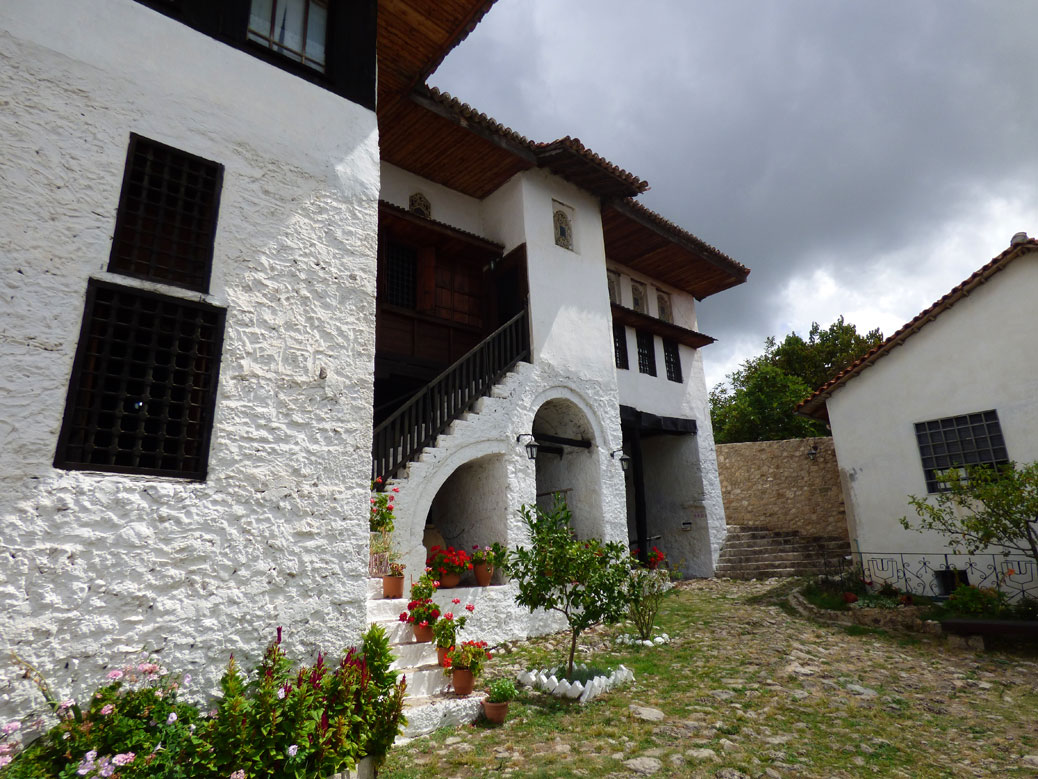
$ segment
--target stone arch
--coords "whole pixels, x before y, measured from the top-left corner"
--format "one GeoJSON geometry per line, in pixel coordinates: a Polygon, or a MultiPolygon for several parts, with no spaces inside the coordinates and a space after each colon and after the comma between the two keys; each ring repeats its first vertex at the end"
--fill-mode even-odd
{"type": "Polygon", "coordinates": [[[563,493],[571,512],[573,528],[579,537],[603,537],[605,533],[602,508],[601,431],[597,418],[588,404],[579,402],[581,398],[571,391],[554,393],[538,405],[531,426],[535,438],[541,445],[536,460],[536,491],[538,506],[550,507],[555,493],[563,493]],[[550,439],[566,439],[589,442],[590,446],[586,448],[557,442],[550,439]]]}

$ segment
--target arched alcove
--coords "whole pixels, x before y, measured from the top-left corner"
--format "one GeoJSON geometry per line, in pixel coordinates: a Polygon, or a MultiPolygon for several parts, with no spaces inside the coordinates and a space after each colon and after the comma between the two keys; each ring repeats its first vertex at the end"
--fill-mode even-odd
{"type": "Polygon", "coordinates": [[[573,530],[582,538],[603,536],[602,501],[602,488],[599,458],[599,448],[596,444],[592,426],[584,412],[570,400],[555,397],[541,405],[534,418],[532,432],[539,445],[536,463],[536,481],[537,503],[543,508],[551,507],[554,493],[561,493],[565,498],[572,514],[573,530]]]}
{"type": "Polygon", "coordinates": [[[507,472],[505,457],[499,453],[480,457],[460,465],[444,482],[433,499],[428,513],[423,542],[427,552],[434,545],[451,546],[471,552],[474,545],[487,546],[496,541],[508,546],[507,521],[508,517],[507,472]]]}

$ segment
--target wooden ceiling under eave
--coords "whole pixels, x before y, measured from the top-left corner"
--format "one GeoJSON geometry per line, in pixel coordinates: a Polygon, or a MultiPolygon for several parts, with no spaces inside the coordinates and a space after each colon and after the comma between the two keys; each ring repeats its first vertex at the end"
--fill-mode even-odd
{"type": "Polygon", "coordinates": [[[447,187],[478,199],[485,198],[516,174],[535,165],[533,160],[495,141],[492,135],[480,134],[411,100],[399,100],[388,111],[379,114],[380,153],[383,160],[447,187]]]}
{"type": "Polygon", "coordinates": [[[678,228],[669,229],[664,220],[641,206],[633,207],[627,202],[604,205],[602,212],[605,252],[608,260],[616,262],[702,299],[744,282],[749,273],[748,269],[678,228]]]}
{"type": "Polygon", "coordinates": [[[377,42],[378,74],[378,106],[387,108],[398,99],[409,94],[416,86],[423,83],[428,76],[442,61],[449,51],[468,35],[493,4],[494,0],[378,0],[377,42]]]}

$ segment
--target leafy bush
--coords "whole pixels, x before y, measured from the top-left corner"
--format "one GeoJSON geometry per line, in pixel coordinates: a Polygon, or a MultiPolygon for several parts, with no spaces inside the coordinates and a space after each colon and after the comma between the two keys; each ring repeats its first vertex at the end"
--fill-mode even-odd
{"type": "Polygon", "coordinates": [[[186,779],[235,776],[262,777],[323,777],[353,767],[360,758],[370,755],[380,760],[392,744],[402,725],[404,682],[397,683],[385,632],[374,626],[365,635],[361,651],[350,647],[337,662],[329,665],[321,654],[314,665],[295,669],[281,648],[281,629],[251,677],[245,677],[232,657],[220,683],[222,694],[208,711],[176,700],[183,681],[152,662],[144,662],[108,673],[109,683],[95,692],[85,706],[70,700],[53,705],[59,722],[11,762],[4,772],[5,779],[95,777],[186,779]]]}
{"type": "Polygon", "coordinates": [[[518,691],[511,679],[499,679],[490,683],[488,690],[488,702],[493,703],[501,703],[508,702],[515,699],[518,695],[518,691]]]}
{"type": "Polygon", "coordinates": [[[669,579],[667,569],[647,568],[635,568],[631,570],[628,588],[628,616],[634,624],[641,640],[651,640],[655,620],[664,596],[669,579]]]}
{"type": "Polygon", "coordinates": [[[369,528],[371,532],[381,533],[388,536],[394,531],[394,505],[395,495],[400,489],[394,486],[389,493],[384,491],[384,485],[381,478],[376,478],[370,486],[372,492],[369,522],[369,528]]]}
{"type": "Polygon", "coordinates": [[[946,612],[961,615],[994,617],[1004,614],[1008,606],[1008,601],[1005,594],[995,589],[981,588],[970,585],[959,585],[949,597],[946,606],[946,612]]]}
{"type": "Polygon", "coordinates": [[[565,616],[571,633],[567,678],[572,675],[577,640],[581,632],[595,624],[618,622],[627,612],[627,595],[630,567],[628,548],[618,543],[604,543],[597,539],[577,540],[570,527],[571,514],[563,498],[557,494],[552,510],[547,512],[538,507],[522,506],[520,513],[529,531],[532,543],[531,548],[518,547],[510,553],[507,567],[509,575],[519,584],[516,602],[532,611],[541,609],[559,612],[565,616]]]}

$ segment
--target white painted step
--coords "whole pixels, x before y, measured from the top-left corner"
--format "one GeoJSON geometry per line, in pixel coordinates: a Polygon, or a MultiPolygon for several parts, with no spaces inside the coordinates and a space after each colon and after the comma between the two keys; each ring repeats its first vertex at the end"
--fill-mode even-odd
{"type": "MultiPolygon", "coordinates": [[[[391,648],[395,645],[415,643],[414,638],[413,630],[410,624],[396,620],[391,622],[387,621],[378,622],[386,631],[391,648]]],[[[368,620],[370,622],[376,620],[368,620]]]]}
{"type": "Polygon", "coordinates": [[[440,698],[421,698],[409,699],[405,702],[404,713],[408,721],[402,735],[396,740],[396,744],[402,744],[413,738],[431,733],[442,727],[455,727],[473,722],[477,719],[481,711],[482,692],[465,697],[452,696],[440,698]]]}
{"type": "Polygon", "coordinates": [[[390,667],[394,669],[411,668],[434,664],[438,662],[434,643],[426,642],[422,643],[399,644],[391,645],[390,649],[396,658],[390,667]]]}
{"type": "Polygon", "coordinates": [[[442,668],[434,663],[433,665],[426,665],[414,668],[405,668],[399,669],[402,675],[406,677],[407,687],[405,694],[406,699],[438,696],[445,692],[450,680],[443,672],[442,668]]]}

